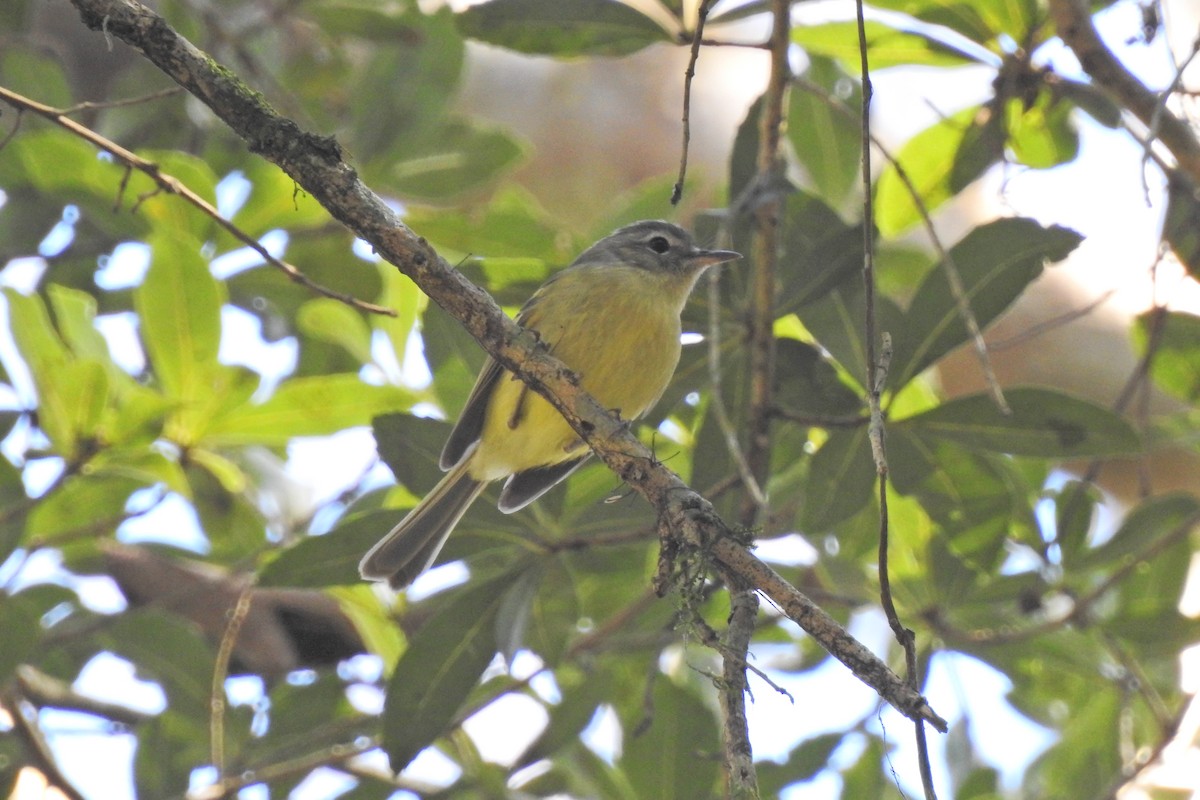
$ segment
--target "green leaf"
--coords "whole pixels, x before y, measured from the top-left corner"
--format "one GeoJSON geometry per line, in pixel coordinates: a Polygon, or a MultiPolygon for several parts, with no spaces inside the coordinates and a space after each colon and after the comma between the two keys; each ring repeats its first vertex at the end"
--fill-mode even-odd
{"type": "Polygon", "coordinates": [[[36,382],[40,377],[60,368],[69,360],[70,354],[51,322],[46,306],[39,295],[25,296],[10,288],[3,288],[3,294],[7,301],[10,327],[19,353],[30,369],[36,382]]]}
{"type": "Polygon", "coordinates": [[[471,7],[458,15],[459,28],[466,36],[523,53],[549,55],[559,57],[628,55],[656,42],[670,41],[670,37],[655,21],[623,3],[612,0],[492,0],[471,7]]]}
{"type": "Polygon", "coordinates": [[[1185,177],[1172,172],[1168,176],[1168,199],[1166,213],[1163,224],[1163,238],[1194,279],[1200,278],[1200,191],[1185,177]]]}
{"type": "Polygon", "coordinates": [[[388,683],[383,715],[383,748],[394,771],[399,772],[422,750],[434,742],[458,712],[496,652],[494,626],[500,596],[510,579],[505,576],[488,582],[471,585],[449,597],[439,596],[433,616],[410,638],[409,647],[397,663],[388,683]]]}
{"type": "Polygon", "coordinates": [[[868,440],[866,425],[850,430],[834,430],[813,457],[799,523],[802,530],[813,533],[827,530],[858,512],[870,501],[876,477],[875,465],[868,440]]]}
{"type": "Polygon", "coordinates": [[[728,194],[736,201],[749,188],[757,174],[757,157],[759,138],[758,123],[763,110],[764,96],[757,98],[747,111],[746,115],[739,125],[735,137],[729,163],[728,194]]]}
{"type": "Polygon", "coordinates": [[[776,341],[775,400],[783,409],[801,414],[831,416],[842,416],[861,413],[863,409],[862,399],[841,381],[837,372],[816,347],[793,339],[779,337],[776,341]]]}
{"type": "Polygon", "coordinates": [[[95,436],[103,414],[108,406],[108,379],[101,364],[93,360],[75,361],[52,325],[45,306],[38,295],[27,297],[6,288],[3,292],[8,303],[11,329],[20,354],[30,368],[38,394],[38,423],[60,455],[72,461],[81,456],[83,442],[95,436]]]}
{"type": "MultiPolygon", "coordinates": [[[[896,66],[918,65],[933,66],[961,66],[966,64],[987,63],[981,55],[970,53],[920,30],[906,31],[880,21],[867,21],[864,25],[871,69],[875,70],[896,66]]],[[[858,25],[852,22],[834,22],[793,28],[790,39],[810,54],[832,58],[857,71],[860,63],[858,25]]]]}
{"type": "Polygon", "coordinates": [[[157,378],[166,394],[186,403],[202,399],[213,394],[213,373],[217,371],[221,328],[220,311],[224,298],[223,287],[210,273],[208,263],[200,254],[200,243],[178,235],[159,235],[152,240],[152,261],[144,282],[134,291],[135,305],[140,319],[143,339],[157,378]]]}
{"type": "Polygon", "coordinates": [[[80,531],[90,531],[96,534],[106,534],[115,529],[126,517],[125,504],[130,494],[144,485],[141,481],[126,477],[107,475],[76,475],[68,478],[61,486],[34,505],[29,514],[26,535],[50,540],[80,531]]]}
{"type": "Polygon", "coordinates": [[[1045,169],[1073,161],[1079,153],[1079,137],[1071,116],[1072,104],[1058,101],[1050,91],[1042,90],[1031,107],[1026,107],[1024,99],[1011,97],[1006,104],[1008,136],[1008,144],[1014,158],[1019,163],[1036,169],[1045,169]]]}
{"type": "MultiPolygon", "coordinates": [[[[371,163],[397,161],[407,158],[407,153],[412,144],[435,139],[444,124],[451,100],[456,94],[463,66],[465,45],[455,23],[455,15],[445,6],[432,14],[423,14],[411,4],[404,5],[413,10],[385,15],[393,18],[381,25],[380,33],[398,25],[408,28],[385,47],[368,50],[371,55],[363,65],[340,78],[356,82],[345,101],[351,103],[350,148],[358,158],[371,163]]],[[[315,93],[311,101],[318,105],[328,101],[315,93]]],[[[392,8],[372,2],[368,9],[392,8]]],[[[340,9],[333,5],[327,10],[335,16],[340,9]]]]}
{"type": "Polygon", "coordinates": [[[301,306],[297,315],[297,326],[308,335],[340,346],[362,364],[372,364],[371,343],[371,331],[361,314],[342,302],[329,298],[316,298],[301,306]]]}
{"type": "Polygon", "coordinates": [[[944,438],[974,449],[1019,455],[1058,458],[1128,454],[1139,452],[1141,445],[1138,435],[1121,417],[1103,408],[1052,390],[1037,388],[1013,388],[1004,393],[1013,414],[1007,416],[998,411],[989,395],[981,394],[951,400],[927,412],[896,422],[894,426],[910,430],[917,435],[944,438]]]}
{"type": "Polygon", "coordinates": [[[579,600],[575,588],[574,577],[561,561],[553,560],[544,564],[539,575],[536,594],[532,599],[529,610],[529,617],[524,633],[523,645],[539,656],[548,666],[558,666],[568,651],[568,646],[576,635],[581,614],[579,600]]]}
{"type": "Polygon", "coordinates": [[[887,757],[883,743],[876,736],[867,737],[866,746],[856,762],[842,770],[843,784],[842,798],[872,798],[885,797],[892,786],[890,777],[885,778],[882,766],[887,757]]]}
{"type": "Polygon", "coordinates": [[[0,648],[0,683],[8,684],[18,666],[31,657],[36,650],[41,637],[42,627],[40,621],[41,612],[34,604],[29,602],[19,593],[13,596],[0,591],[0,638],[4,643],[4,647],[0,648]]]}
{"type": "Polygon", "coordinates": [[[140,385],[113,360],[106,340],[95,325],[97,302],[94,296],[84,291],[52,283],[47,288],[46,292],[58,331],[63,341],[78,358],[91,360],[103,366],[108,378],[108,383],[116,396],[126,400],[132,395],[149,391],[140,385]]]}
{"type": "Polygon", "coordinates": [[[324,591],[336,599],[341,610],[351,622],[370,652],[379,656],[386,665],[394,665],[407,645],[404,631],[396,623],[395,617],[390,608],[381,603],[373,586],[360,582],[355,585],[329,587],[324,591]]]}
{"type": "Polygon", "coordinates": [[[209,733],[202,719],[181,714],[170,708],[139,726],[133,772],[139,800],[167,800],[185,795],[188,789],[190,776],[196,765],[210,756],[204,745],[209,733]]]}
{"type": "MultiPolygon", "coordinates": [[[[64,72],[61,58],[54,57],[52,48],[47,47],[31,38],[24,41],[17,39],[8,43],[6,51],[0,59],[0,79],[8,90],[34,98],[39,102],[53,107],[64,108],[74,103],[72,92],[64,72]]],[[[7,30],[20,30],[17,25],[7,30]]]]}
{"type": "MultiPolygon", "coordinates": [[[[824,59],[815,58],[802,76],[804,80],[826,90],[828,97],[806,89],[803,83],[793,87],[789,99],[787,123],[787,133],[798,159],[807,173],[816,192],[829,203],[838,204],[846,199],[860,174],[861,156],[861,125],[857,116],[860,112],[861,94],[856,83],[834,64],[824,59]],[[853,87],[844,98],[839,92],[846,92],[845,87],[853,87]]],[[[811,29],[799,28],[794,33],[811,29]]]]}
{"type": "Polygon", "coordinates": [[[982,45],[993,43],[1001,34],[1006,34],[1014,40],[1025,44],[1032,26],[1039,20],[1037,0],[872,0],[871,5],[880,8],[899,11],[924,22],[947,27],[982,45]]]}
{"type": "Polygon", "coordinates": [[[433,488],[441,477],[437,467],[442,449],[450,431],[450,425],[443,421],[403,414],[385,414],[372,419],[373,432],[380,457],[391,469],[397,481],[416,494],[424,494],[433,488]]]}
{"type": "MultiPolygon", "coordinates": [[[[1011,218],[998,220],[975,228],[949,251],[962,283],[964,293],[980,328],[985,327],[1012,303],[1041,272],[1046,261],[1060,261],[1077,246],[1083,237],[1073,231],[1056,226],[1046,228],[1029,219],[1011,218]]],[[[955,347],[970,339],[960,315],[943,266],[932,270],[918,289],[904,317],[903,326],[893,332],[894,352],[889,383],[896,388],[903,386],[955,347]]]]}
{"type": "Polygon", "coordinates": [[[87,475],[92,478],[104,478],[129,479],[143,486],[163,485],[169,490],[187,498],[191,496],[190,486],[179,462],[158,451],[140,447],[106,447],[89,460],[87,467],[87,475]]]}
{"type": "Polygon", "coordinates": [[[784,788],[792,784],[809,780],[828,765],[831,754],[840,745],[844,738],[843,733],[829,733],[816,736],[802,742],[790,751],[786,761],[781,764],[768,760],[756,763],[760,792],[765,796],[778,798],[784,788]]]}
{"type": "MultiPolygon", "coordinates": [[[[802,323],[825,349],[839,362],[851,379],[862,385],[866,382],[865,303],[861,279],[855,275],[835,289],[805,306],[798,312],[802,323]]],[[[889,333],[895,338],[904,325],[904,316],[898,307],[886,297],[877,296],[875,305],[876,317],[876,334],[889,333]]]]}
{"type": "Polygon", "coordinates": [[[926,212],[930,214],[977,178],[1002,156],[1003,131],[984,107],[970,107],[944,118],[913,137],[903,146],[897,157],[900,167],[890,163],[882,170],[876,190],[876,222],[883,236],[894,237],[921,221],[921,212],[897,169],[902,169],[909,179],[926,212]]]}
{"type": "Polygon", "coordinates": [[[720,748],[716,722],[710,710],[697,696],[661,675],[655,679],[649,707],[649,727],[643,732],[635,733],[627,728],[620,761],[637,797],[661,800],[689,800],[713,796],[718,777],[718,762],[715,756],[720,748]]]}
{"type": "Polygon", "coordinates": [[[148,609],[121,613],[101,634],[105,644],[114,652],[126,658],[161,685],[173,710],[194,720],[207,720],[209,715],[214,656],[207,643],[190,624],[162,611],[148,609]]]}
{"type": "Polygon", "coordinates": [[[1170,493],[1143,501],[1128,514],[1112,537],[1101,545],[1079,556],[1073,566],[1083,568],[1117,565],[1126,557],[1149,552],[1156,543],[1165,537],[1178,535],[1181,527],[1185,525],[1194,526],[1200,513],[1200,502],[1193,495],[1185,493],[1170,493]]]}
{"type": "Polygon", "coordinates": [[[932,437],[922,437],[903,425],[894,425],[888,429],[888,451],[889,473],[897,492],[915,495],[920,501],[921,507],[940,528],[951,550],[977,568],[990,570],[995,568],[1014,524],[1013,516],[1025,494],[1013,487],[1002,461],[989,454],[969,451],[956,443],[932,437]]]}
{"type": "Polygon", "coordinates": [[[598,671],[576,685],[563,688],[563,697],[557,705],[548,708],[550,718],[548,724],[518,760],[517,765],[522,766],[553,756],[576,743],[579,735],[591,721],[599,705],[606,700],[612,688],[611,681],[603,671],[598,671]]]}
{"type": "Polygon", "coordinates": [[[1138,317],[1133,329],[1134,341],[1140,352],[1144,355],[1152,338],[1155,342],[1155,349],[1150,364],[1150,374],[1157,385],[1170,394],[1195,406],[1200,399],[1200,317],[1184,312],[1171,312],[1154,310],[1138,317]]]}
{"type": "Polygon", "coordinates": [[[337,585],[354,585],[363,581],[358,572],[358,564],[365,552],[400,520],[402,513],[395,510],[379,510],[358,515],[342,523],[324,535],[306,537],[281,552],[259,572],[258,586],[319,588],[337,585]]]}
{"type": "Polygon", "coordinates": [[[3,564],[17,547],[25,531],[26,516],[32,504],[26,493],[22,477],[22,471],[13,466],[6,458],[0,458],[0,507],[6,510],[0,514],[0,564],[3,564]]]}
{"type": "Polygon", "coordinates": [[[556,241],[561,234],[560,226],[539,206],[535,197],[522,187],[505,185],[499,188],[483,209],[470,215],[447,213],[446,209],[415,207],[406,215],[406,222],[440,247],[480,257],[504,257],[538,259],[551,262],[562,261],[567,257],[556,241]]]}
{"type": "Polygon", "coordinates": [[[524,146],[501,129],[488,127],[465,120],[450,120],[428,137],[405,146],[400,153],[388,154],[383,165],[378,165],[381,179],[403,194],[429,201],[443,201],[490,181],[519,162],[526,152],[524,146]]]}
{"type": "Polygon", "coordinates": [[[824,298],[836,286],[843,284],[863,267],[863,239],[861,227],[848,225],[825,203],[810,193],[798,191],[788,195],[782,241],[783,251],[780,261],[782,287],[776,303],[777,314],[782,315],[824,298]]]}
{"type": "Polygon", "coordinates": [[[331,434],[351,427],[368,424],[374,416],[388,411],[410,407],[414,398],[409,391],[395,386],[379,386],[364,383],[357,375],[343,374],[295,378],[283,383],[271,397],[261,404],[238,406],[213,421],[205,438],[208,444],[226,446],[253,444],[282,445],[297,436],[318,436],[331,434]]]}

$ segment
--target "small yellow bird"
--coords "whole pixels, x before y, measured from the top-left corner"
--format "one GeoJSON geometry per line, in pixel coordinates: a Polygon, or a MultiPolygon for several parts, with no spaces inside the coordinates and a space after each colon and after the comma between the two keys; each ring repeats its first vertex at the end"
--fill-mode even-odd
{"type": "MultiPolygon", "coordinates": [[[[588,248],[566,269],[549,278],[520,310],[516,322],[534,331],[553,354],[580,376],[582,387],[605,406],[631,421],[650,410],[665,391],[680,358],[681,312],[697,280],[707,267],[741,257],[734,251],[699,249],[685,229],[664,221],[641,221],[622,228],[588,248]]],[[[393,588],[405,587],[431,564],[456,524],[489,482],[506,478],[497,507],[506,514],[521,509],[568,476],[591,456],[587,446],[550,404],[490,357],[481,371],[441,454],[440,465],[449,474],[362,558],[359,573],[367,580],[388,580],[393,588]]]]}

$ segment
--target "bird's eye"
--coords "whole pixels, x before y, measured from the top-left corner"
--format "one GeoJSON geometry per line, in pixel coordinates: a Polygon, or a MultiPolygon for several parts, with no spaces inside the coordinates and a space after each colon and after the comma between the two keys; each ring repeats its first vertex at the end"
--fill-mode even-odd
{"type": "Polygon", "coordinates": [[[647,244],[650,249],[657,253],[662,254],[667,252],[670,248],[670,242],[664,237],[660,236],[656,236],[648,240],[647,244]]]}

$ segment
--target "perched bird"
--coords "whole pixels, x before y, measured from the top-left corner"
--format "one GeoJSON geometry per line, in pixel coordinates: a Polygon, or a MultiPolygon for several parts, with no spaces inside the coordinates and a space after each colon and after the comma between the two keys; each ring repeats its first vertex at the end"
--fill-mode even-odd
{"type": "MultiPolygon", "coordinates": [[[[534,331],[553,354],[580,376],[582,387],[605,406],[630,421],[649,411],[665,391],[680,358],[681,312],[697,280],[707,267],[741,257],[735,251],[699,249],[688,232],[666,221],[642,221],[621,228],[588,248],[567,268],[549,278],[522,308],[516,322],[534,331]]],[[[442,451],[439,466],[448,472],[432,491],[362,558],[359,573],[368,580],[387,580],[395,588],[405,587],[431,564],[456,524],[488,483],[506,478],[497,507],[507,514],[523,508],[585,463],[591,452],[556,409],[493,359],[488,358],[442,451]]]]}

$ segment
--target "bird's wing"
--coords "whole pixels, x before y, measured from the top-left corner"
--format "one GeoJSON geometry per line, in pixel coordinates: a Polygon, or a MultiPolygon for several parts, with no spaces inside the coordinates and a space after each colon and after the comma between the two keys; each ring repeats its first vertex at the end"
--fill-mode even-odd
{"type": "Polygon", "coordinates": [[[563,480],[587,461],[592,453],[588,453],[578,458],[550,466],[531,469],[512,475],[506,482],[499,497],[498,508],[504,513],[512,513],[524,507],[535,500],[551,488],[563,480]]]}
{"type": "Polygon", "coordinates": [[[443,471],[453,468],[467,453],[473,444],[479,440],[483,428],[488,402],[494,385],[504,371],[502,367],[490,356],[483,366],[469,395],[465,405],[445,444],[440,457],[440,466],[443,471]]]}
{"type": "MultiPolygon", "coordinates": [[[[490,356],[483,366],[469,395],[463,409],[446,442],[440,457],[440,468],[444,471],[451,469],[463,458],[472,444],[479,440],[482,433],[488,405],[494,385],[506,371],[490,356]]],[[[539,301],[546,287],[552,284],[561,272],[546,281],[522,307],[516,318],[518,324],[536,331],[540,317],[539,301]]],[[[513,418],[518,421],[522,415],[522,402],[514,411],[513,418]]]]}

